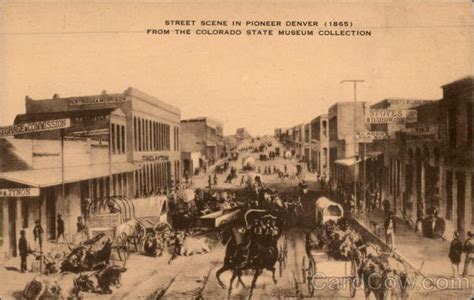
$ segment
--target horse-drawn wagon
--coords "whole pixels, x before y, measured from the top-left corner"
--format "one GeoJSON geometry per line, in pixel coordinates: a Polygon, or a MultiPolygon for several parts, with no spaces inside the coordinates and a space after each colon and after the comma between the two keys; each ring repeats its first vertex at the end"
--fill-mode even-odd
{"type": "Polygon", "coordinates": [[[356,264],[354,261],[339,261],[331,259],[326,252],[318,250],[310,250],[310,257],[303,256],[302,263],[303,283],[307,283],[308,291],[312,297],[316,288],[327,286],[328,287],[344,287],[348,288],[350,297],[355,297],[356,289],[358,282],[358,276],[356,264]]]}
{"type": "Polygon", "coordinates": [[[112,248],[116,249],[119,259],[124,260],[128,255],[132,245],[135,251],[140,251],[147,232],[153,231],[157,224],[167,223],[167,202],[165,196],[160,196],[135,199],[131,202],[127,197],[117,196],[113,196],[97,199],[89,205],[89,220],[88,222],[89,236],[95,236],[101,233],[105,234],[111,238],[112,242],[112,248]]]}
{"type": "Polygon", "coordinates": [[[332,201],[325,197],[321,197],[316,200],[315,205],[315,223],[318,225],[322,225],[326,223],[331,220],[337,223],[337,221],[343,217],[343,210],[342,206],[337,203],[332,201]]]}

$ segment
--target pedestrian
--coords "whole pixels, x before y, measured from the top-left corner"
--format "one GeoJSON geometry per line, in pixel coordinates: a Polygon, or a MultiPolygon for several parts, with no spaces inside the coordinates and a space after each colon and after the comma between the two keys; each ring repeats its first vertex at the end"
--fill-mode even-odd
{"type": "Polygon", "coordinates": [[[453,277],[455,277],[460,274],[459,271],[459,265],[461,260],[461,256],[463,251],[463,245],[460,239],[459,238],[459,232],[455,230],[453,239],[450,245],[450,247],[448,257],[449,257],[452,264],[453,273],[453,277]]]}
{"type": "Polygon", "coordinates": [[[242,175],[240,183],[240,186],[243,186],[245,181],[245,175],[242,175]]]}
{"type": "Polygon", "coordinates": [[[390,210],[384,224],[386,240],[386,244],[389,245],[392,250],[396,249],[395,248],[395,236],[394,238],[395,230],[395,221],[393,215],[395,214],[391,211],[390,210]]]}
{"type": "Polygon", "coordinates": [[[214,173],[213,181],[214,185],[217,185],[217,173],[214,173]]]}
{"type": "Polygon", "coordinates": [[[210,174],[209,173],[208,180],[208,187],[211,188],[212,186],[212,179],[210,174]]]}
{"type": "Polygon", "coordinates": [[[28,243],[25,236],[25,230],[20,230],[20,236],[18,244],[19,254],[20,254],[21,262],[20,267],[21,273],[23,273],[27,271],[27,258],[29,251],[28,243]]]}
{"type": "Polygon", "coordinates": [[[77,219],[77,224],[76,222],[77,229],[77,233],[83,233],[84,230],[85,232],[85,228],[86,228],[84,220],[82,216],[78,216],[77,219]]]}
{"type": "Polygon", "coordinates": [[[181,255],[181,242],[179,236],[179,234],[177,233],[174,238],[174,251],[170,259],[169,258],[168,264],[170,264],[172,260],[174,260],[177,256],[181,255]]]}
{"type": "Polygon", "coordinates": [[[474,232],[470,231],[466,234],[469,235],[464,244],[464,250],[466,253],[464,267],[463,274],[461,274],[465,277],[470,275],[470,269],[471,265],[474,260],[474,242],[473,238],[474,236],[474,232]]]}
{"type": "Polygon", "coordinates": [[[57,236],[56,243],[60,242],[59,241],[59,237],[63,236],[62,237],[64,241],[65,239],[64,235],[65,227],[64,220],[62,219],[62,215],[58,213],[57,216],[57,236]]]}
{"type": "Polygon", "coordinates": [[[40,221],[38,218],[35,222],[35,226],[33,230],[33,234],[35,243],[35,249],[38,251],[42,250],[42,246],[43,236],[44,231],[41,225],[40,226],[40,221]]]}

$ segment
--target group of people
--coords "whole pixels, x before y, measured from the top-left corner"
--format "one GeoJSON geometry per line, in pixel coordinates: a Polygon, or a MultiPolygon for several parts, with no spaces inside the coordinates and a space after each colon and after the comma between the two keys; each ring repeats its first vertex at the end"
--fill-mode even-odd
{"type": "Polygon", "coordinates": [[[344,219],[340,219],[338,223],[333,221],[329,221],[322,226],[317,227],[315,234],[316,238],[314,240],[311,233],[307,231],[305,238],[305,247],[308,257],[312,260],[311,250],[321,250],[328,253],[328,255],[336,260],[354,260],[359,262],[361,257],[367,254],[366,250],[367,244],[359,234],[344,219]]]}
{"type": "Polygon", "coordinates": [[[474,232],[470,230],[467,234],[467,237],[463,244],[461,240],[459,232],[455,230],[453,239],[450,245],[448,256],[452,264],[453,276],[455,277],[460,275],[460,271],[459,266],[461,262],[462,254],[465,253],[464,262],[464,266],[462,276],[466,276],[470,275],[470,270],[471,266],[474,261],[474,232]]]}

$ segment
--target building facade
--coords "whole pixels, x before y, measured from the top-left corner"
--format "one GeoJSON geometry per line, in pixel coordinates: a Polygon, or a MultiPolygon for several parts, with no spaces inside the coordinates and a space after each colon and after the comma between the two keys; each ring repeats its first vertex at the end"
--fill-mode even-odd
{"type": "Polygon", "coordinates": [[[224,139],[223,134],[223,125],[220,121],[206,117],[196,118],[184,120],[181,121],[182,139],[182,151],[191,153],[200,152],[203,158],[202,163],[212,165],[225,155],[224,139]]]}
{"type": "Polygon", "coordinates": [[[62,213],[66,222],[66,237],[75,232],[75,223],[78,216],[87,217],[89,205],[100,199],[110,197],[122,197],[130,200],[139,209],[141,199],[160,188],[166,189],[174,185],[175,179],[180,179],[180,110],[133,88],[129,88],[122,93],[112,94],[103,93],[99,95],[62,98],[55,94],[52,99],[34,100],[26,96],[26,114],[18,115],[14,125],[58,119],[69,119],[71,127],[60,130],[39,132],[17,135],[13,138],[2,141],[2,157],[12,157],[12,164],[1,164],[0,177],[2,187],[34,187],[40,189],[40,195],[36,199],[2,198],[2,219],[3,251],[9,255],[16,254],[16,240],[19,229],[25,228],[29,234],[33,219],[40,219],[45,232],[45,239],[54,239],[56,234],[56,221],[57,213],[62,213]]]}
{"type": "Polygon", "coordinates": [[[325,174],[328,179],[330,175],[328,164],[329,164],[329,134],[328,119],[327,114],[323,114],[313,119],[310,123],[310,130],[311,138],[310,136],[311,144],[311,162],[314,170],[321,174],[325,174]]]}

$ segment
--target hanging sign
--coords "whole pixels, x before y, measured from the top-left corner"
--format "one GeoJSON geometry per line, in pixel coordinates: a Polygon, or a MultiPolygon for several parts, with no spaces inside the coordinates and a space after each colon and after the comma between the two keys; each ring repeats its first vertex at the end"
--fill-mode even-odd
{"type": "Polygon", "coordinates": [[[39,188],[8,188],[4,189],[0,189],[0,198],[5,197],[36,197],[40,195],[40,191],[39,188]]]}
{"type": "Polygon", "coordinates": [[[23,134],[37,132],[53,130],[67,128],[71,126],[70,119],[57,119],[55,120],[51,120],[41,121],[30,123],[21,124],[3,127],[0,127],[0,137],[7,136],[12,136],[18,134],[23,134]]]}

